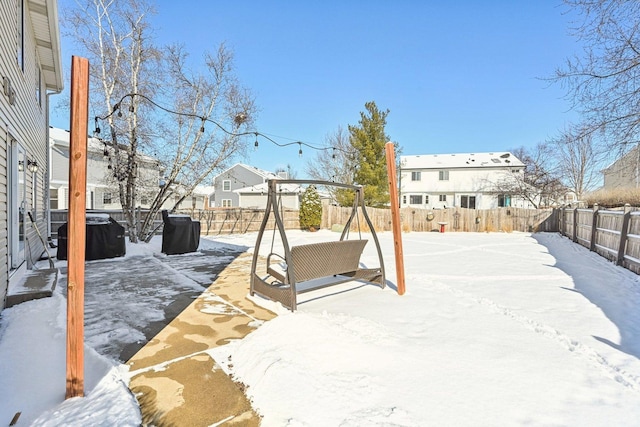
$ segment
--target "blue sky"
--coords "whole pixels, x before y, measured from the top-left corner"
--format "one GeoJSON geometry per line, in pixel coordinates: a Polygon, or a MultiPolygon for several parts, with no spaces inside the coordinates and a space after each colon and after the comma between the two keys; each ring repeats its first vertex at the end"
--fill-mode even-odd
{"type": "MultiPolygon", "coordinates": [[[[560,0],[520,1],[467,1],[445,2],[409,0],[387,1],[326,0],[321,2],[301,1],[177,1],[159,0],[156,4],[158,14],[153,19],[158,43],[183,43],[196,62],[206,50],[213,51],[224,41],[235,53],[236,71],[242,83],[254,93],[260,110],[255,129],[281,142],[302,141],[319,147],[338,127],[357,124],[366,101],[375,101],[380,109],[389,109],[386,131],[391,140],[400,144],[405,155],[497,151],[533,146],[553,136],[577,116],[563,98],[564,92],[560,85],[544,81],[568,57],[580,52],[580,45],[569,34],[570,19],[560,0]]],[[[303,156],[299,158],[297,145],[282,149],[261,139],[260,148],[243,161],[268,170],[289,165],[303,178],[306,164],[316,156],[312,150],[303,148],[303,156]]],[[[51,125],[68,129],[69,118],[54,110],[51,125]]],[[[69,63],[72,53],[63,40],[63,60],[69,63]]]]}

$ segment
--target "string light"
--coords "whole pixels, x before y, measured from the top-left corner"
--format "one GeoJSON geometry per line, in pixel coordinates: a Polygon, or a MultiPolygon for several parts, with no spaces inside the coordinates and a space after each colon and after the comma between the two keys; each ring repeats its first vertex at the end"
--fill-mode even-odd
{"type": "MultiPolygon", "coordinates": [[[[350,152],[339,147],[321,147],[300,141],[295,141],[284,143],[279,143],[265,134],[257,131],[239,132],[230,132],[217,122],[209,118],[195,114],[175,111],[167,108],[157,103],[145,95],[137,93],[130,93],[123,96],[114,106],[111,112],[104,116],[95,116],[95,129],[94,133],[97,138],[100,133],[99,120],[105,120],[113,115],[117,113],[118,118],[123,116],[120,110],[121,103],[127,98],[131,98],[132,102],[129,108],[129,112],[134,112],[133,98],[138,97],[148,102],[154,106],[168,113],[180,116],[195,118],[201,120],[202,124],[199,130],[201,133],[205,133],[205,122],[210,122],[216,126],[225,133],[233,137],[244,136],[253,134],[256,138],[254,146],[257,149],[259,145],[258,138],[259,136],[279,147],[286,147],[292,145],[298,144],[299,148],[298,153],[302,157],[302,146],[318,151],[332,150],[332,158],[335,159],[337,150],[345,154],[350,154],[350,152]]],[[[233,119],[234,123],[239,126],[247,120],[247,114],[243,112],[239,112],[233,119]]]]}

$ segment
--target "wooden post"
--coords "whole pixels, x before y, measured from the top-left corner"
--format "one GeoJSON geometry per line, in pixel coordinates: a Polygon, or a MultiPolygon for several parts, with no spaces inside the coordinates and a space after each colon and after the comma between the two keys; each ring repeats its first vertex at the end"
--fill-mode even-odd
{"type": "Polygon", "coordinates": [[[590,250],[595,252],[596,248],[597,231],[598,217],[598,211],[599,207],[597,203],[594,203],[593,207],[592,224],[590,242],[590,250]]]}
{"type": "Polygon", "coordinates": [[[578,220],[578,207],[576,207],[573,211],[573,230],[572,241],[574,242],[578,242],[577,234],[578,220]]]}
{"type": "Polygon", "coordinates": [[[68,274],[67,311],[66,398],[84,396],[84,280],[86,224],[86,185],[87,157],[89,64],[86,58],[72,56],[71,78],[69,186],[68,237],[68,274]]]}
{"type": "Polygon", "coordinates": [[[624,212],[623,223],[621,229],[619,245],[617,257],[617,265],[623,265],[626,248],[630,220],[631,214],[631,209],[630,204],[624,204],[624,212]]]}
{"type": "Polygon", "coordinates": [[[395,160],[394,144],[388,141],[385,145],[387,168],[389,189],[391,206],[392,228],[394,237],[394,246],[396,266],[397,286],[397,291],[399,295],[405,294],[405,282],[404,271],[403,252],[400,219],[399,204],[395,160]]]}

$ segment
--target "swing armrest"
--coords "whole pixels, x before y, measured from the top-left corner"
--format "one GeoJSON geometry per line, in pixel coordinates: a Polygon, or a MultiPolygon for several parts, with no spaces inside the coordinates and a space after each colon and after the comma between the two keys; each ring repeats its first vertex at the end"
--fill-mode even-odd
{"type": "Polygon", "coordinates": [[[267,273],[283,283],[285,283],[285,276],[287,272],[287,267],[285,258],[278,254],[274,253],[270,253],[267,258],[267,273]],[[272,263],[272,256],[279,259],[272,263]],[[274,264],[280,266],[277,269],[272,267],[274,264]]]}

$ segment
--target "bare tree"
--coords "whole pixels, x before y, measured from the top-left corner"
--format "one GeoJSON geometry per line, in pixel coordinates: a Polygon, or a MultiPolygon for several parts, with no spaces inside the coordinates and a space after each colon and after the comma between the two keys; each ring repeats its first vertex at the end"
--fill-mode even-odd
{"type": "Polygon", "coordinates": [[[153,44],[148,19],[154,10],[145,0],[78,0],[78,7],[69,11],[66,22],[79,44],[86,52],[91,64],[92,95],[93,105],[108,130],[102,134],[119,194],[131,241],[149,240],[153,233],[152,217],[170,200],[174,201],[172,211],[204,180],[223,167],[231,157],[242,152],[245,140],[241,138],[250,124],[255,108],[251,94],[239,85],[234,75],[233,56],[223,45],[213,54],[205,55],[204,73],[189,72],[188,57],[179,45],[161,49],[153,44]],[[137,199],[142,184],[157,191],[148,216],[138,230],[136,214],[137,199]],[[157,159],[163,185],[140,182],[139,166],[143,160],[150,161],[143,153],[148,153],[157,159]]]}
{"type": "Polygon", "coordinates": [[[557,70],[554,79],[566,87],[568,99],[572,101],[574,107],[583,114],[583,120],[589,124],[589,132],[601,131],[607,143],[621,152],[626,151],[629,145],[637,144],[640,130],[640,82],[637,77],[640,70],[640,2],[619,0],[565,0],[565,4],[580,17],[571,30],[584,47],[583,54],[567,60],[564,66],[557,70]]]}
{"type": "MultiPolygon", "coordinates": [[[[334,133],[328,135],[325,139],[325,146],[326,148],[317,152],[314,159],[306,163],[306,172],[312,179],[344,183],[349,184],[353,184],[356,164],[355,157],[355,151],[350,142],[350,135],[343,127],[339,126],[334,133]]],[[[329,187],[323,190],[329,192],[334,200],[337,200],[336,187],[329,187]]]]}
{"type": "Polygon", "coordinates": [[[540,143],[530,150],[523,147],[511,150],[511,153],[526,165],[523,171],[506,175],[501,180],[491,183],[490,191],[495,193],[508,195],[528,201],[535,208],[551,205],[560,202],[567,190],[554,170],[553,159],[549,145],[540,143]]]}
{"type": "Polygon", "coordinates": [[[561,132],[559,136],[548,143],[556,162],[555,171],[562,181],[576,196],[581,201],[586,192],[594,190],[600,181],[600,171],[603,167],[607,151],[596,142],[594,135],[585,125],[581,126],[571,126],[561,132]]]}
{"type": "Polygon", "coordinates": [[[154,234],[152,217],[169,199],[173,195],[178,194],[173,203],[172,211],[187,197],[191,195],[197,185],[228,165],[228,161],[237,155],[244,153],[246,146],[241,138],[244,134],[253,134],[245,129],[252,123],[255,110],[254,100],[250,93],[239,85],[233,73],[233,54],[222,44],[216,54],[205,54],[205,73],[191,73],[187,71],[186,61],[187,57],[182,47],[170,46],[165,57],[168,64],[169,81],[174,83],[166,85],[173,103],[171,111],[164,115],[165,120],[160,123],[162,147],[156,147],[160,159],[163,159],[163,184],[152,203],[150,209],[150,214],[142,224],[141,237],[148,241],[154,234]],[[218,122],[223,122],[226,126],[221,126],[218,122]]]}

